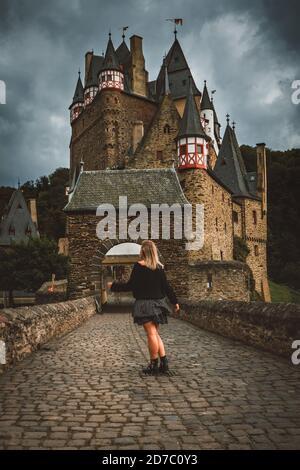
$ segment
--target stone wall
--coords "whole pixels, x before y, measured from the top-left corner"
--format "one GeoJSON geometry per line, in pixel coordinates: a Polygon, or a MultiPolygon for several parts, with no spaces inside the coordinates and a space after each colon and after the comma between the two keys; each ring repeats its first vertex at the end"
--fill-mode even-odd
{"type": "Polygon", "coordinates": [[[180,304],[181,309],[179,313],[174,315],[190,322],[204,329],[241,341],[245,343],[282,356],[290,357],[294,350],[291,347],[293,341],[300,338],[300,306],[293,304],[274,304],[259,302],[236,302],[228,301],[216,302],[202,301],[197,303],[193,302],[182,301],[180,304]]]}
{"type": "Polygon", "coordinates": [[[171,167],[173,163],[172,159],[175,159],[175,165],[177,165],[177,153],[175,140],[179,127],[179,115],[172,99],[169,95],[165,95],[152,122],[149,130],[145,135],[140,144],[133,158],[127,160],[126,165],[130,168],[146,168],[171,167]]]}
{"type": "Polygon", "coordinates": [[[133,129],[135,121],[143,121],[145,134],[157,110],[157,104],[152,102],[145,98],[116,91],[110,90],[104,90],[94,98],[94,100],[72,124],[72,138],[70,148],[70,165],[71,177],[76,166],[78,170],[81,159],[84,161],[84,170],[100,170],[111,166],[124,164],[124,159],[132,145],[133,129]]]}
{"type": "Polygon", "coordinates": [[[95,313],[95,302],[93,297],[83,298],[83,299],[53,304],[49,304],[40,306],[22,307],[14,309],[2,309],[0,315],[0,341],[4,341],[6,348],[6,365],[0,365],[0,374],[7,367],[15,362],[20,360],[43,345],[53,338],[58,337],[71,331],[95,313]]]}
{"type": "Polygon", "coordinates": [[[229,300],[250,301],[250,269],[246,264],[238,261],[203,261],[201,262],[190,262],[188,268],[188,277],[187,290],[185,298],[191,301],[196,302],[203,299],[208,300],[229,300]]]}
{"type": "MultiPolygon", "coordinates": [[[[190,259],[197,260],[232,260],[233,256],[233,238],[232,215],[232,203],[231,194],[204,170],[200,169],[189,169],[180,171],[179,179],[184,191],[185,195],[189,202],[193,204],[193,208],[196,204],[204,204],[204,245],[202,249],[198,251],[190,251],[190,259]]],[[[193,214],[197,213],[194,207],[193,214]]]]}

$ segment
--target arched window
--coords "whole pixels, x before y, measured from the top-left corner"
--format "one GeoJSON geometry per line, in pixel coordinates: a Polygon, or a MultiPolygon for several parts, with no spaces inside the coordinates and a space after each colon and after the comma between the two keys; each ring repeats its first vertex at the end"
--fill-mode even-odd
{"type": "Polygon", "coordinates": [[[164,133],[166,134],[170,134],[170,127],[167,123],[164,127],[164,133]]]}

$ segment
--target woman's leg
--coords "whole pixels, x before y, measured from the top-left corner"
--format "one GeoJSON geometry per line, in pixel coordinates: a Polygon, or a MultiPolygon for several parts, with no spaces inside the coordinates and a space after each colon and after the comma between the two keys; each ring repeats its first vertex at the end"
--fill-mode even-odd
{"type": "Polygon", "coordinates": [[[148,346],[151,360],[152,359],[157,359],[159,354],[159,345],[158,340],[157,331],[155,323],[151,321],[152,322],[147,322],[143,324],[143,326],[146,332],[148,341],[148,346]]]}
{"type": "Polygon", "coordinates": [[[159,333],[159,326],[157,323],[156,328],[156,329],[158,344],[158,352],[160,357],[164,357],[166,355],[165,350],[165,348],[162,340],[159,333]]]}

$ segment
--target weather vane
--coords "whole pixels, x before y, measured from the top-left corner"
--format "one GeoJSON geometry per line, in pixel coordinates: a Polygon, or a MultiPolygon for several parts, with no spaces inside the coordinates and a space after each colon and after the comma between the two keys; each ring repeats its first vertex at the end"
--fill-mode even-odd
{"type": "Polygon", "coordinates": [[[174,23],[174,30],[175,40],[177,37],[177,25],[181,25],[182,27],[183,23],[183,19],[181,18],[173,18],[169,19],[166,19],[166,21],[170,21],[174,23]]]}
{"type": "Polygon", "coordinates": [[[124,42],[125,39],[125,32],[129,27],[130,26],[127,26],[119,28],[119,30],[122,30],[122,36],[124,42]]]}

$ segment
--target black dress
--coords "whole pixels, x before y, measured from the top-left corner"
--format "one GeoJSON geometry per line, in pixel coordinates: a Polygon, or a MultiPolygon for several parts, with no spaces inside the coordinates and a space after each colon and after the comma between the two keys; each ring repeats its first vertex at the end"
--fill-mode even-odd
{"type": "Polygon", "coordinates": [[[168,283],[164,269],[160,267],[153,270],[137,262],[134,265],[128,282],[124,283],[114,281],[111,287],[112,292],[132,291],[135,301],[132,314],[135,323],[141,325],[147,322],[152,321],[156,323],[168,323],[167,315],[172,311],[167,299],[174,305],[178,303],[176,295],[169,283],[168,283]]]}

